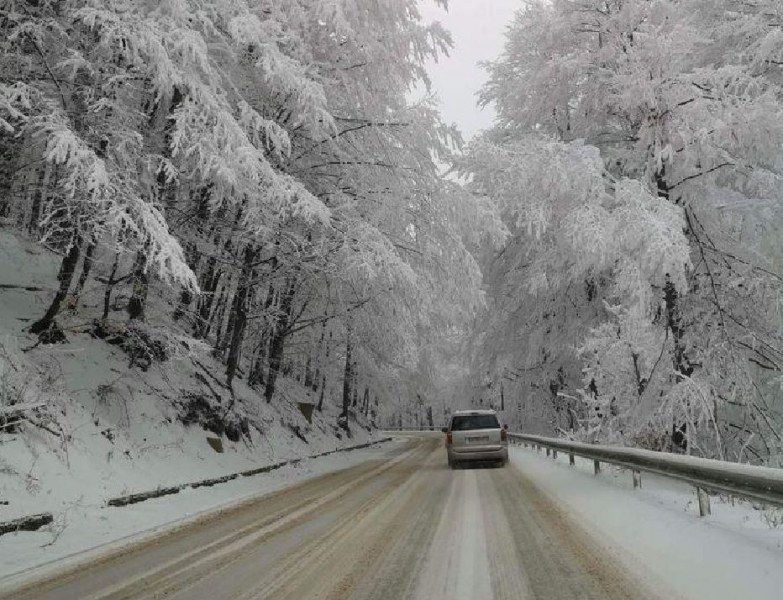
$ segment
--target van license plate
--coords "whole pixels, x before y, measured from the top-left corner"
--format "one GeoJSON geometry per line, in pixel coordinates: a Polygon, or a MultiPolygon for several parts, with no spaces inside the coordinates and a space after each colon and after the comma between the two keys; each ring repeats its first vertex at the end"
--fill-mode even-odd
{"type": "Polygon", "coordinates": [[[467,437],[467,441],[470,443],[476,443],[485,442],[489,440],[488,436],[482,436],[478,437],[467,437]]]}

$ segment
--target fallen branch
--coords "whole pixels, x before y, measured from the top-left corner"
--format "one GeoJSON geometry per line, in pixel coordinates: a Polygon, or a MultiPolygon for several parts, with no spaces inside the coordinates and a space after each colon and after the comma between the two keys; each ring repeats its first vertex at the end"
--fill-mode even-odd
{"type": "Polygon", "coordinates": [[[53,522],[53,515],[50,513],[43,513],[39,514],[31,515],[4,522],[0,522],[0,535],[21,531],[35,531],[48,524],[53,522]]]}

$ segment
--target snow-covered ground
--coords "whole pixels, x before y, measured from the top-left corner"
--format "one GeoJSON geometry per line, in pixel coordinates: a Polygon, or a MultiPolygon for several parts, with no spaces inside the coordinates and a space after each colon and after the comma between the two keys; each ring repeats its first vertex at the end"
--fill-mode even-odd
{"type": "Polygon", "coordinates": [[[642,474],[642,488],[634,491],[630,472],[606,466],[598,477],[594,476],[592,461],[576,458],[576,468],[569,467],[567,455],[562,455],[555,461],[530,449],[512,447],[511,462],[553,499],[566,508],[573,517],[599,540],[605,540],[607,550],[615,552],[617,559],[651,583],[662,582],[684,598],[720,600],[753,599],[778,599],[783,597],[783,528],[773,526],[782,513],[770,510],[765,512],[743,502],[732,504],[712,497],[712,515],[700,519],[695,493],[690,486],[667,478],[642,474]]]}
{"type": "Polygon", "coordinates": [[[116,547],[157,534],[164,529],[190,521],[207,512],[225,508],[255,496],[266,494],[313,477],[349,467],[364,461],[384,456],[393,448],[394,444],[384,444],[377,446],[303,461],[293,466],[247,478],[243,477],[217,486],[185,490],[175,495],[158,498],[125,507],[115,508],[99,505],[75,504],[60,514],[54,526],[38,532],[21,532],[0,536],[0,580],[6,578],[4,583],[30,577],[44,569],[64,568],[76,561],[83,561],[116,547]]]}
{"type": "MultiPolygon", "coordinates": [[[[171,318],[172,309],[151,293],[150,319],[142,326],[153,336],[161,335],[168,345],[168,358],[144,369],[130,364],[128,352],[89,333],[102,302],[102,284],[89,282],[77,308],[65,308],[58,318],[68,342],[41,346],[23,328],[44,313],[56,283],[57,257],[38,246],[0,229],[0,522],[36,513],[52,512],[55,522],[38,532],[0,535],[0,572],[8,573],[169,521],[176,515],[201,510],[240,495],[267,489],[301,476],[361,460],[366,454],[350,454],[345,458],[327,458],[262,477],[246,478],[211,488],[191,490],[114,513],[104,508],[108,498],[203,480],[370,441],[379,437],[365,422],[350,422],[350,437],[336,424],[340,408],[327,392],[322,413],[316,412],[308,424],[296,403],[317,401],[317,395],[292,379],[281,377],[273,403],[268,403],[240,377],[230,390],[224,385],[224,367],[212,357],[209,348],[186,335],[171,318]],[[234,431],[215,431],[214,421],[233,423],[234,431]],[[219,438],[223,452],[215,451],[206,438],[219,438]],[[24,420],[18,422],[19,406],[24,406],[24,420]]],[[[118,331],[125,327],[124,313],[113,312],[118,331]]]]}

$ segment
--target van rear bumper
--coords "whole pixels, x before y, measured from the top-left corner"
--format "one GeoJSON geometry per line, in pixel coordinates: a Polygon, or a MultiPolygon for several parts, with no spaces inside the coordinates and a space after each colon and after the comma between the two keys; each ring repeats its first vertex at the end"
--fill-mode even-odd
{"type": "Polygon", "coordinates": [[[499,446],[489,446],[470,448],[458,448],[460,449],[450,448],[447,450],[449,461],[455,462],[464,461],[496,461],[501,460],[505,462],[508,460],[508,451],[506,446],[499,446]]]}

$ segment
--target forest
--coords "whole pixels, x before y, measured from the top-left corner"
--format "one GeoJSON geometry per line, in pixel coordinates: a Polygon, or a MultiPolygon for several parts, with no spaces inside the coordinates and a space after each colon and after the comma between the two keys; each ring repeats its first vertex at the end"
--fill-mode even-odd
{"type": "Polygon", "coordinates": [[[498,113],[494,126],[464,143],[458,128],[443,122],[428,84],[427,63],[448,57],[452,37],[438,22],[425,22],[415,0],[0,0],[0,229],[55,253],[60,266],[38,317],[16,329],[38,347],[66,345],[76,322],[92,336],[123,347],[140,369],[173,353],[184,337],[207,345],[223,371],[214,374],[229,390],[239,378],[256,391],[258,403],[275,403],[282,378],[296,379],[323,402],[341,406],[341,425],[361,413],[376,426],[438,424],[453,407],[492,406],[517,430],[747,462],[783,465],[783,318],[781,311],[783,240],[783,6],[776,0],[534,0],[520,4],[500,56],[485,65],[488,79],[477,101],[498,113]]]}

